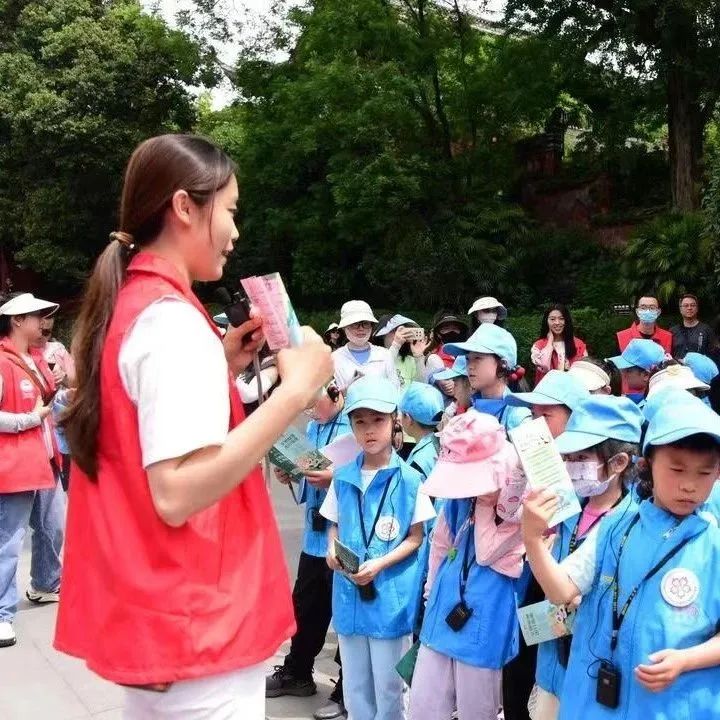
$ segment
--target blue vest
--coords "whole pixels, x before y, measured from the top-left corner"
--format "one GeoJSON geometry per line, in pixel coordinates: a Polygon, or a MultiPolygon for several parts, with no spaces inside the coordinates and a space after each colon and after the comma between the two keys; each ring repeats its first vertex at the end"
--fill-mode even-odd
{"type": "MultiPolygon", "coordinates": [[[[564,640],[553,640],[539,644],[538,649],[536,677],[536,683],[543,689],[559,697],[562,689],[566,671],[559,659],[559,643],[564,640]]],[[[553,545],[552,554],[556,561],[560,562],[570,555],[570,541],[581,516],[575,516],[566,520],[557,527],[556,539],[553,545]]],[[[636,512],[637,505],[631,495],[626,495],[613,511],[619,514],[631,512],[636,512]]],[[[575,550],[584,542],[585,538],[577,537],[575,550]]],[[[604,517],[601,522],[606,522],[604,517]]]]}
{"type": "Polygon", "coordinates": [[[701,507],[701,511],[705,511],[710,513],[715,518],[716,522],[720,523],[720,483],[716,482],[705,504],[701,507]]]}
{"type": "Polygon", "coordinates": [[[439,448],[434,434],[429,434],[420,440],[414,447],[406,460],[407,464],[416,466],[414,469],[418,470],[423,476],[423,481],[427,478],[434,467],[437,460],[439,448]]]}
{"type": "MultiPolygon", "coordinates": [[[[313,510],[319,510],[327,494],[327,490],[316,488],[302,479],[298,491],[298,501],[305,504],[305,519],[302,549],[304,553],[316,557],[326,557],[328,545],[327,530],[322,531],[312,531],[312,518],[313,510]]],[[[306,431],[307,438],[316,449],[320,450],[339,437],[351,432],[350,420],[344,412],[330,422],[321,424],[313,420],[309,422],[306,431]]]]}
{"type": "Polygon", "coordinates": [[[472,666],[490,669],[500,669],[514,658],[518,652],[519,632],[513,579],[475,562],[475,547],[473,526],[467,526],[460,532],[468,517],[471,506],[471,499],[446,501],[444,508],[445,517],[455,541],[456,552],[443,559],[428,600],[420,638],[423,644],[435,651],[472,666]],[[465,603],[474,612],[460,631],[453,631],[445,620],[460,601],[460,584],[466,545],[470,567],[465,590],[465,603]]]}
{"type": "MultiPolygon", "coordinates": [[[[339,539],[359,556],[361,561],[384,556],[400,545],[408,536],[422,479],[419,473],[411,468],[393,451],[389,468],[378,471],[363,495],[361,491],[361,469],[364,458],[362,452],[355,462],[342,467],[335,472],[334,485],[337,496],[339,514],[338,527],[339,539]],[[368,539],[372,531],[372,523],[377,515],[380,519],[367,549],[359,522],[363,521],[368,539]],[[358,498],[361,498],[362,519],[358,509],[358,498]],[[378,516],[378,509],[384,493],[385,498],[378,516]]],[[[333,624],[338,634],[367,636],[378,639],[392,639],[411,634],[415,619],[416,605],[411,601],[417,593],[418,553],[413,553],[410,557],[379,573],[374,580],[377,596],[373,601],[363,601],[360,597],[358,587],[342,574],[335,572],[333,582],[333,624]]]]}
{"type": "Polygon", "coordinates": [[[638,511],[615,512],[599,528],[596,571],[593,588],[581,604],[575,624],[575,633],[560,706],[559,720],[716,720],[720,715],[720,671],[716,667],[682,674],[670,687],[657,694],[643,688],[634,678],[634,668],[647,662],[650,654],[666,648],[684,649],[704,642],[716,634],[720,611],[720,531],[695,513],[678,523],[675,517],[646,500],[641,503],[638,511]],[[639,515],[639,521],[632,528],[621,557],[618,606],[622,608],[630,592],[656,563],[686,538],[690,541],[650,579],[643,583],[621,626],[617,650],[611,654],[610,643],[612,624],[612,586],[620,543],[633,518],[639,515]],[[666,601],[661,590],[663,580],[672,569],[691,570],[699,580],[699,596],[686,608],[675,607],[666,601]],[[598,659],[611,656],[621,674],[619,707],[614,711],[595,701],[598,659]]]}
{"type": "Polygon", "coordinates": [[[512,406],[503,401],[513,393],[506,387],[502,399],[497,399],[493,401],[486,400],[479,395],[481,394],[475,394],[472,399],[474,409],[480,412],[491,414],[498,419],[498,422],[508,431],[513,430],[532,416],[530,408],[519,406],[512,406]]]}

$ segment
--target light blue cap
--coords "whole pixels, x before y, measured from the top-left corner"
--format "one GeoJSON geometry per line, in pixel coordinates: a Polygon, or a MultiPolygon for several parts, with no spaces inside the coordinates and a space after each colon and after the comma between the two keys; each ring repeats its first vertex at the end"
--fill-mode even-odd
{"type": "Polygon", "coordinates": [[[681,407],[676,403],[667,401],[667,395],[663,394],[665,401],[652,415],[648,425],[643,446],[644,455],[651,446],[657,446],[668,445],[696,434],[706,434],[712,436],[720,445],[720,416],[699,399],[688,394],[690,399],[684,400],[681,407]]]}
{"type": "Polygon", "coordinates": [[[609,439],[632,443],[640,443],[643,416],[637,405],[628,398],[603,395],[592,395],[588,394],[587,398],[573,411],[564,432],[555,440],[556,446],[561,454],[570,454],[593,447],[609,439]]]}
{"type": "Polygon", "coordinates": [[[717,364],[709,357],[700,353],[690,352],[684,356],[683,363],[691,369],[696,378],[709,385],[720,373],[717,364]]]}
{"type": "Polygon", "coordinates": [[[468,376],[467,363],[467,355],[461,355],[456,357],[452,367],[433,375],[434,380],[439,381],[454,380],[455,378],[468,376]]]}
{"type": "Polygon", "coordinates": [[[472,352],[486,354],[493,354],[504,360],[511,369],[517,365],[517,344],[512,335],[506,330],[496,325],[489,323],[484,323],[476,330],[466,342],[445,345],[444,349],[446,353],[452,356],[466,355],[472,352]]]}
{"type": "Polygon", "coordinates": [[[652,340],[646,339],[633,339],[627,346],[621,355],[609,358],[618,369],[623,370],[629,369],[633,367],[639,367],[647,371],[660,364],[665,358],[665,352],[663,348],[652,340]]]}
{"type": "Polygon", "coordinates": [[[687,390],[676,386],[666,386],[661,388],[655,393],[648,397],[642,409],[643,414],[646,422],[649,422],[660,409],[667,405],[673,406],[678,413],[688,412],[692,412],[693,402],[698,399],[687,390]],[[685,408],[685,403],[690,403],[690,409],[685,408]]]}
{"type": "Polygon", "coordinates": [[[213,317],[213,321],[218,325],[226,328],[229,324],[229,320],[225,312],[221,312],[213,317]]]}
{"type": "Polygon", "coordinates": [[[412,382],[401,399],[399,408],[402,413],[407,415],[418,423],[428,426],[436,426],[440,421],[445,408],[444,399],[439,390],[428,384],[417,382],[412,382]]]}
{"type": "Polygon", "coordinates": [[[386,335],[402,326],[418,327],[417,323],[409,318],[406,317],[399,314],[396,314],[389,319],[385,324],[375,332],[375,337],[380,337],[386,335]]]}
{"type": "Polygon", "coordinates": [[[391,381],[384,377],[372,376],[366,376],[353,382],[347,390],[345,412],[349,414],[358,409],[368,409],[385,414],[391,414],[397,410],[399,402],[399,390],[391,381]]]}
{"type": "Polygon", "coordinates": [[[532,392],[511,394],[506,398],[509,405],[529,407],[533,405],[564,405],[574,411],[590,394],[583,383],[574,376],[559,370],[550,370],[540,381],[532,392]]]}

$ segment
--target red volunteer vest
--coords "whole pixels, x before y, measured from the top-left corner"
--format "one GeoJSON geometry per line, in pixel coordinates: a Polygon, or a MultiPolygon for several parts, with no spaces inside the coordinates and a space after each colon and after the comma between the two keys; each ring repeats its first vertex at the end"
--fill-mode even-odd
{"type": "MultiPolygon", "coordinates": [[[[11,493],[54,488],[56,484],[41,426],[32,429],[19,433],[0,433],[0,493],[11,493]]],[[[12,413],[27,413],[32,412],[41,393],[32,377],[18,362],[22,362],[18,353],[9,339],[0,340],[0,376],[2,380],[2,397],[0,401],[0,410],[12,413]]],[[[50,392],[55,391],[55,383],[51,372],[40,351],[32,348],[30,355],[44,379],[50,392]]]]}
{"type": "MultiPolygon", "coordinates": [[[[568,361],[570,365],[577,361],[582,359],[586,354],[586,346],[584,342],[578,338],[574,338],[574,342],[576,350],[576,355],[568,361]]],[[[549,372],[535,366],[535,386],[549,372]]],[[[559,369],[559,355],[554,349],[551,356],[551,369],[559,369]]],[[[548,341],[547,336],[536,341],[535,345],[539,350],[543,350],[547,345],[548,341]]]]}
{"type": "MultiPolygon", "coordinates": [[[[168,294],[180,296],[196,307],[216,334],[215,326],[195,296],[166,261],[148,253],[140,253],[130,263],[127,279],[118,296],[101,359],[101,397],[97,483],[74,466],[70,489],[61,598],[54,646],[59,650],[85,659],[89,668],[113,682],[138,685],[203,677],[251,666],[268,659],[295,630],[289,581],[273,509],[259,467],[221,501],[192,517],[180,528],[167,526],[155,511],[142,461],[136,408],[125,391],[117,364],[122,341],[138,315],[150,304],[168,294]]],[[[245,419],[233,378],[227,375],[231,405],[231,428],[245,419]]]]}

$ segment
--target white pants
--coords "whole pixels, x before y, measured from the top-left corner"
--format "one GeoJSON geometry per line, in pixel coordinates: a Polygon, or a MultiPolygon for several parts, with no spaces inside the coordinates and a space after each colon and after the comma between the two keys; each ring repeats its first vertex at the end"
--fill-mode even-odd
{"type": "Polygon", "coordinates": [[[126,688],[126,695],[123,720],[265,720],[265,663],[253,667],[200,679],[175,682],[167,692],[161,693],[133,688],[126,688]]]}
{"type": "Polygon", "coordinates": [[[471,666],[434,651],[422,644],[419,651],[410,694],[410,720],[434,720],[449,719],[456,709],[460,720],[497,720],[499,708],[502,704],[502,671],[471,666]]]}
{"type": "Polygon", "coordinates": [[[344,700],[350,720],[404,720],[406,716],[405,683],[394,668],[412,644],[412,639],[410,635],[396,639],[375,639],[364,636],[351,636],[339,635],[338,639],[342,663],[344,700]]]}

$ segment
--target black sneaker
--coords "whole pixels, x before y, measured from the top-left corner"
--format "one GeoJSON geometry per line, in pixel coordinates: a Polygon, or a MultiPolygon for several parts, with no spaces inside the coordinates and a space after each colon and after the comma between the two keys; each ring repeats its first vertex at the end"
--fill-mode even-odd
{"type": "Polygon", "coordinates": [[[303,681],[296,678],[292,674],[285,666],[275,666],[275,673],[266,677],[266,698],[275,698],[283,696],[308,697],[317,694],[317,689],[313,679],[303,681]]]}

